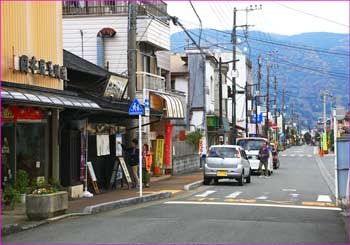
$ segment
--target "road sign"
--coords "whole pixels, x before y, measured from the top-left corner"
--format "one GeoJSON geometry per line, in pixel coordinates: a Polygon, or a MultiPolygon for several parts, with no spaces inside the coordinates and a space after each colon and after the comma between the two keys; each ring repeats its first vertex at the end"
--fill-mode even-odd
{"type": "Polygon", "coordinates": [[[144,104],[146,109],[150,109],[150,100],[149,99],[145,99],[145,103],[144,104]]]}
{"type": "Polygon", "coordinates": [[[143,107],[142,106],[137,99],[138,98],[135,98],[129,109],[128,114],[131,115],[143,115],[144,113],[143,107]]]}
{"type": "Polygon", "coordinates": [[[144,102],[145,108],[145,116],[149,116],[150,114],[150,100],[146,98],[144,102]]]}
{"type": "MultiPolygon", "coordinates": [[[[258,113],[258,117],[257,121],[259,123],[263,121],[263,116],[261,112],[259,115],[258,113]]],[[[256,121],[256,114],[253,114],[253,123],[255,123],[256,121]]]]}

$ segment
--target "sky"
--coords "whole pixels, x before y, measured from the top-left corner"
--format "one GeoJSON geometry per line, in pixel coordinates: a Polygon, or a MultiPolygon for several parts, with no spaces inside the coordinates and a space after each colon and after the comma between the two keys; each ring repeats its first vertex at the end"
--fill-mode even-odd
{"type": "MultiPolygon", "coordinates": [[[[293,35],[308,32],[322,32],[349,33],[349,1],[310,1],[306,2],[284,1],[219,1],[191,1],[202,21],[203,27],[224,30],[231,30],[233,23],[233,7],[243,11],[237,11],[237,25],[254,25],[248,30],[256,30],[285,35],[293,35]],[[249,11],[247,16],[245,9],[251,5],[255,8],[255,4],[259,10],[249,11]]],[[[165,1],[168,5],[168,13],[172,15],[177,16],[186,28],[199,28],[199,21],[188,1],[165,1]]],[[[171,25],[171,34],[182,30],[181,28],[171,25]]]]}

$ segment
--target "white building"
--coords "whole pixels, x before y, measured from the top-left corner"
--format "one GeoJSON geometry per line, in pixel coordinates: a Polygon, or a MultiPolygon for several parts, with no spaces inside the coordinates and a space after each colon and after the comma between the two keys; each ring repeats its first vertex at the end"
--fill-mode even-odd
{"type": "MultiPolygon", "coordinates": [[[[172,119],[184,119],[184,94],[172,92],[170,78],[170,30],[169,21],[165,18],[167,11],[167,4],[161,1],[144,2],[137,2],[137,25],[136,29],[137,35],[137,73],[136,96],[142,104],[146,99],[149,99],[151,108],[159,111],[164,114],[159,122],[150,124],[152,117],[143,117],[143,123],[148,125],[143,127],[143,138],[155,150],[157,137],[165,137],[167,125],[172,123],[172,119]]],[[[91,62],[107,69],[112,72],[120,74],[127,75],[128,67],[128,1],[64,1],[63,6],[63,41],[64,49],[91,62]]]]}

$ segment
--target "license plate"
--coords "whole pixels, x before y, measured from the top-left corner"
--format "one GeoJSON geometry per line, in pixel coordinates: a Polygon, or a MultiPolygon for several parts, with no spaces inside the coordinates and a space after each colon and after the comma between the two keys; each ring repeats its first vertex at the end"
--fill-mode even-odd
{"type": "Polygon", "coordinates": [[[225,170],[221,170],[217,171],[217,176],[227,176],[227,171],[225,170]]]}

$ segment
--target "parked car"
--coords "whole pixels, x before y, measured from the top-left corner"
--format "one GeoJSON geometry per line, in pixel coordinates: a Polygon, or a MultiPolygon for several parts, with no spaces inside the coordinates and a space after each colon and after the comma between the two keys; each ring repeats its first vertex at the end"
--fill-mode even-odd
{"type": "Polygon", "coordinates": [[[249,161],[247,156],[242,148],[236,145],[212,145],[209,149],[204,170],[204,184],[208,186],[213,179],[217,183],[219,179],[236,179],[241,187],[244,183],[244,178],[247,184],[251,182],[251,170],[249,161]]]}
{"type": "Polygon", "coordinates": [[[280,163],[278,155],[278,151],[276,145],[274,143],[270,143],[271,150],[272,154],[273,162],[273,169],[276,169],[280,167],[280,163]]]}
{"type": "MultiPolygon", "coordinates": [[[[252,137],[246,137],[248,138],[243,138],[237,139],[237,145],[238,145],[243,148],[249,160],[251,169],[253,172],[257,172],[259,167],[260,160],[259,159],[259,151],[265,141],[266,142],[268,143],[268,141],[266,138],[252,137]]],[[[268,162],[268,173],[270,176],[273,172],[273,158],[271,150],[271,147],[268,148],[270,149],[269,154],[270,154],[268,162]]]]}

